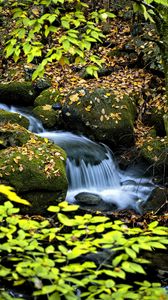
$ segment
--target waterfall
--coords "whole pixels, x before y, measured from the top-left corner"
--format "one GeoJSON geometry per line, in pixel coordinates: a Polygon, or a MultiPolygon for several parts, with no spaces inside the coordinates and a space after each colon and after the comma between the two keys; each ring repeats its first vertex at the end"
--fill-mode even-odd
{"type": "Polygon", "coordinates": [[[124,172],[119,169],[111,151],[107,146],[101,145],[94,142],[83,136],[79,136],[69,132],[57,131],[46,131],[43,127],[41,122],[31,114],[29,110],[21,107],[8,106],[4,104],[0,104],[0,108],[11,112],[18,113],[26,117],[29,121],[29,130],[52,141],[61,147],[66,151],[67,155],[66,167],[69,186],[66,198],[69,202],[75,202],[75,196],[81,192],[87,192],[99,195],[104,202],[114,204],[119,208],[137,208],[139,199],[140,200],[146,201],[154,187],[155,187],[150,178],[143,178],[143,172],[140,172],[138,167],[124,171],[124,172]]]}

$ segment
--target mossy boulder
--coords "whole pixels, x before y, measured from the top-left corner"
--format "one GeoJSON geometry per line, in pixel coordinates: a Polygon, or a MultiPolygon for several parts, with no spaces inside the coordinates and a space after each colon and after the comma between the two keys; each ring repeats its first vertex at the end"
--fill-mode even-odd
{"type": "Polygon", "coordinates": [[[8,123],[0,123],[0,149],[3,149],[9,147],[22,146],[24,143],[25,145],[30,138],[30,134],[29,131],[25,130],[26,129],[22,127],[15,123],[16,124],[8,123]]]}
{"type": "Polygon", "coordinates": [[[9,123],[16,123],[23,127],[28,128],[29,124],[29,123],[28,119],[18,113],[14,113],[6,111],[0,109],[0,124],[11,122],[9,123]]]}
{"type": "Polygon", "coordinates": [[[58,90],[51,88],[49,88],[45,90],[36,98],[34,103],[35,107],[33,110],[34,115],[39,119],[40,119],[45,128],[51,128],[59,124],[60,118],[60,110],[54,110],[53,108],[58,102],[59,104],[62,98],[58,90]]]}
{"type": "Polygon", "coordinates": [[[34,105],[37,106],[42,106],[47,104],[52,105],[61,100],[62,96],[60,94],[58,90],[51,88],[49,88],[41,92],[39,96],[35,99],[34,105]]]}
{"type": "Polygon", "coordinates": [[[33,85],[32,82],[12,82],[10,83],[0,84],[0,102],[7,104],[13,105],[26,106],[33,105],[34,101],[38,94],[38,93],[36,89],[33,85]]]}
{"type": "Polygon", "coordinates": [[[130,147],[134,142],[133,126],[136,112],[136,107],[134,97],[129,96],[125,95],[122,99],[118,98],[114,95],[112,90],[103,89],[98,88],[92,91],[84,88],[78,88],[70,93],[67,97],[64,105],[62,109],[62,116],[64,124],[65,129],[72,130],[86,135],[100,142],[106,143],[108,145],[113,147],[118,146],[130,147]]]}
{"type": "Polygon", "coordinates": [[[150,211],[150,212],[152,211],[155,213],[160,213],[162,214],[164,209],[166,209],[166,205],[165,205],[167,201],[168,193],[168,189],[163,187],[157,187],[157,188],[153,190],[150,196],[146,202],[142,202],[140,205],[140,212],[144,214],[150,211]]]}
{"type": "Polygon", "coordinates": [[[142,156],[151,164],[150,168],[152,171],[153,175],[157,176],[158,175],[160,174],[164,180],[168,174],[168,137],[166,137],[166,136],[162,138],[149,134],[147,138],[145,139],[143,143],[140,147],[140,151],[142,156]]]}
{"type": "MultiPolygon", "coordinates": [[[[65,166],[66,154],[61,148],[49,141],[33,134],[18,125],[14,125],[10,124],[9,130],[6,126],[6,134],[4,128],[2,131],[6,136],[11,134],[12,130],[16,132],[16,138],[19,138],[19,133],[26,137],[19,142],[17,139],[14,146],[9,144],[9,147],[0,150],[0,182],[14,187],[16,191],[22,195],[24,193],[33,193],[31,194],[50,192],[55,194],[55,202],[61,195],[65,197],[67,189],[67,180],[65,166]]],[[[44,198],[41,203],[40,197],[37,197],[38,205],[36,202],[36,207],[46,205],[51,199],[44,198]]],[[[35,209],[33,213],[37,213],[35,209]]]]}
{"type": "Polygon", "coordinates": [[[165,130],[166,132],[167,138],[168,136],[168,114],[165,114],[163,117],[165,130]]]}
{"type": "Polygon", "coordinates": [[[38,106],[33,109],[33,114],[42,122],[43,126],[47,128],[51,128],[59,124],[59,118],[60,114],[59,111],[55,111],[50,104],[48,104],[44,105],[38,106]]]}
{"type": "Polygon", "coordinates": [[[164,118],[164,108],[157,109],[159,108],[151,106],[146,112],[143,117],[143,120],[144,124],[150,126],[154,126],[155,129],[157,134],[160,136],[164,136],[165,134],[164,118]]]}

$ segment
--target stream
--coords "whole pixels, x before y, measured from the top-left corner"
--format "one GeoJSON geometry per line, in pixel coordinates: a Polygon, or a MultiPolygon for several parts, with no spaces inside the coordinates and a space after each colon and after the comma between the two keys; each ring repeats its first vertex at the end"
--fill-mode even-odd
{"type": "Polygon", "coordinates": [[[18,113],[26,117],[29,121],[29,130],[39,135],[39,136],[47,138],[65,150],[67,154],[66,168],[69,185],[66,200],[71,203],[76,202],[75,198],[79,193],[84,192],[97,195],[102,199],[105,204],[108,204],[118,209],[132,208],[140,212],[139,205],[142,201],[146,201],[149,197],[152,191],[156,186],[153,184],[152,179],[144,176],[146,170],[139,165],[131,166],[124,171],[120,170],[112,152],[106,145],[98,144],[83,136],[79,136],[69,132],[53,130],[49,131],[45,130],[42,124],[38,119],[34,117],[28,109],[20,107],[8,106],[4,104],[0,104],[0,109],[1,109],[11,112],[18,113]]]}

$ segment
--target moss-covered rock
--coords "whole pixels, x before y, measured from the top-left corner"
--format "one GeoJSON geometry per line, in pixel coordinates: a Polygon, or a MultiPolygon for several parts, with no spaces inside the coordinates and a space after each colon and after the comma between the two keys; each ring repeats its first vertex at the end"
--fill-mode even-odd
{"type": "Polygon", "coordinates": [[[28,119],[18,113],[14,113],[6,111],[0,109],[0,124],[11,122],[9,123],[16,123],[23,127],[28,128],[29,124],[29,123],[28,119]]]}
{"type": "Polygon", "coordinates": [[[43,126],[47,128],[51,128],[58,124],[59,122],[59,111],[54,111],[56,110],[52,109],[52,106],[48,104],[44,105],[38,106],[33,109],[33,114],[42,122],[43,126]]]}
{"type": "Polygon", "coordinates": [[[159,136],[164,136],[165,134],[165,130],[164,121],[163,117],[165,112],[164,113],[164,108],[158,109],[158,107],[151,106],[146,112],[143,117],[143,121],[145,125],[151,126],[155,126],[154,127],[156,131],[159,136]]]}
{"type": "MultiPolygon", "coordinates": [[[[15,146],[9,142],[9,147],[0,150],[0,183],[4,183],[14,187],[18,193],[22,193],[51,192],[55,193],[55,201],[62,194],[66,195],[67,187],[67,180],[65,166],[66,155],[62,149],[46,139],[44,139],[31,133],[18,125],[9,124],[9,128],[5,127],[1,130],[4,135],[8,136],[10,141],[12,129],[16,136],[15,146]],[[20,132],[23,138],[25,134],[24,140],[19,140],[20,132]]],[[[38,205],[36,202],[36,206],[43,206],[44,203],[41,203],[37,197],[38,205]]],[[[46,197],[45,201],[45,205],[47,205],[47,201],[51,202],[46,197]]]]}
{"type": "Polygon", "coordinates": [[[117,98],[113,93],[112,90],[103,89],[96,89],[92,91],[82,88],[78,88],[72,92],[68,95],[65,103],[62,109],[62,115],[65,128],[69,130],[74,130],[78,132],[86,135],[96,140],[107,144],[114,147],[119,145],[121,146],[128,147],[133,144],[134,140],[133,130],[133,126],[136,110],[135,102],[133,97],[125,95],[122,99],[117,98]]]}
{"type": "Polygon", "coordinates": [[[168,136],[168,114],[165,114],[163,117],[165,130],[166,132],[167,138],[168,136]]]}
{"type": "Polygon", "coordinates": [[[47,105],[45,104],[51,105],[55,104],[57,102],[62,98],[58,90],[56,90],[52,88],[49,88],[41,92],[39,96],[35,99],[34,105],[37,106],[42,106],[47,105]]]}
{"type": "Polygon", "coordinates": [[[151,165],[151,170],[153,170],[153,175],[157,175],[160,174],[164,179],[167,175],[168,177],[168,137],[161,138],[159,137],[155,137],[151,135],[149,135],[145,140],[141,146],[140,148],[141,154],[151,165]]]}
{"type": "Polygon", "coordinates": [[[31,134],[24,128],[16,124],[8,123],[2,123],[4,124],[0,124],[0,149],[3,149],[9,147],[21,146],[27,142],[30,138],[31,134]]]}
{"type": "Polygon", "coordinates": [[[15,105],[26,106],[33,105],[34,101],[38,94],[37,90],[35,88],[31,82],[13,82],[5,84],[0,84],[0,102],[7,104],[11,104],[15,105]]]}
{"type": "Polygon", "coordinates": [[[33,110],[34,115],[39,119],[40,119],[45,128],[51,128],[59,124],[60,116],[60,110],[54,110],[53,107],[60,101],[62,97],[59,92],[59,91],[52,88],[49,88],[45,90],[36,98],[34,103],[35,107],[33,110]]]}
{"type": "Polygon", "coordinates": [[[153,190],[150,196],[146,202],[142,202],[139,207],[142,214],[146,213],[150,211],[153,211],[154,213],[158,213],[158,212],[162,214],[164,209],[166,209],[166,205],[164,208],[164,204],[166,204],[168,195],[168,189],[166,188],[161,187],[157,187],[157,188],[153,190]]]}

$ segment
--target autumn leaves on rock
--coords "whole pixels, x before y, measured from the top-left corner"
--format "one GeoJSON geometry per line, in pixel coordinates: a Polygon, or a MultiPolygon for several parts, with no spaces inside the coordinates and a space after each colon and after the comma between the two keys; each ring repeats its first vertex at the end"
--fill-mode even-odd
{"type": "Polygon", "coordinates": [[[0,152],[0,182],[13,186],[16,190],[16,191],[24,195],[32,193],[31,202],[35,206],[36,210],[32,207],[33,213],[38,213],[46,207],[47,207],[51,200],[51,196],[56,201],[62,196],[63,200],[67,190],[67,181],[65,167],[65,162],[66,156],[64,151],[59,147],[48,141],[31,133],[19,125],[7,123],[0,127],[0,140],[2,146],[0,152]],[[42,191],[44,203],[40,197],[36,197],[36,193],[38,193],[42,191]],[[45,199],[45,193],[47,193],[47,197],[45,199]],[[35,203],[33,202],[35,198],[35,203]]]}

